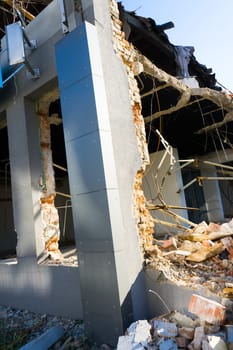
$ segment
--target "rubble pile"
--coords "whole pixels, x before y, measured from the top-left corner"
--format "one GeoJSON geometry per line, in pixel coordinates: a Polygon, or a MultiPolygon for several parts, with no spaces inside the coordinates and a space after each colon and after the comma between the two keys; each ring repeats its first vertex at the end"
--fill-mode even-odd
{"type": "Polygon", "coordinates": [[[148,258],[146,262],[148,268],[153,268],[162,272],[167,279],[179,285],[195,289],[200,288],[200,286],[204,287],[212,293],[222,297],[230,298],[233,294],[233,219],[227,223],[219,224],[210,222],[209,224],[203,221],[192,229],[188,229],[185,231],[173,236],[167,237],[167,239],[154,239],[154,244],[148,253],[148,258]]]}
{"type": "Polygon", "coordinates": [[[153,349],[166,350],[186,349],[193,350],[222,350],[233,349],[233,326],[228,319],[226,307],[216,302],[193,293],[189,303],[187,314],[181,313],[177,311],[173,311],[167,314],[150,320],[140,320],[131,324],[124,335],[118,338],[117,350],[142,350],[146,349],[155,350],[153,349]]]}

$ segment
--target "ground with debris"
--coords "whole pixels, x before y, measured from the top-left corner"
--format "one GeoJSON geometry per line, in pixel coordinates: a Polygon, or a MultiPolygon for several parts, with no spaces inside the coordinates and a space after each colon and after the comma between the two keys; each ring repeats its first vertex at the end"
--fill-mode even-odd
{"type": "Polygon", "coordinates": [[[64,336],[57,341],[50,349],[53,350],[57,349],[61,350],[76,349],[90,349],[95,345],[90,343],[85,332],[82,321],[44,314],[37,314],[26,310],[22,310],[5,306],[0,306],[0,350],[17,350],[24,345],[37,338],[50,329],[55,326],[62,326],[64,329],[64,336]]]}
{"type": "Polygon", "coordinates": [[[218,296],[229,298],[233,297],[233,219],[227,223],[221,224],[201,222],[192,229],[188,229],[182,233],[172,236],[167,237],[167,239],[155,239],[147,260],[147,266],[161,272],[169,280],[180,286],[191,288],[197,290],[201,286],[218,296]]]}
{"type": "Polygon", "coordinates": [[[232,309],[226,307],[219,303],[196,294],[193,294],[188,305],[188,309],[186,313],[181,313],[175,310],[150,320],[139,320],[131,324],[128,328],[125,334],[118,339],[117,350],[141,350],[145,349],[156,350],[176,350],[180,349],[199,350],[224,350],[233,349],[233,336],[232,313],[232,309]]]}

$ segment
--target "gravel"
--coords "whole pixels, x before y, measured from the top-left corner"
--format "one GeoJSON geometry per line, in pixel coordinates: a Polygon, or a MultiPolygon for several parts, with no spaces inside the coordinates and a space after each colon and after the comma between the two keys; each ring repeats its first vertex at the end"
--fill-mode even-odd
{"type": "Polygon", "coordinates": [[[64,336],[55,344],[49,349],[53,350],[84,349],[84,350],[97,349],[97,347],[89,341],[85,331],[84,325],[82,321],[45,314],[39,314],[26,310],[22,310],[2,305],[0,308],[0,350],[15,350],[26,344],[39,336],[49,329],[54,326],[62,326],[64,329],[64,336]]]}

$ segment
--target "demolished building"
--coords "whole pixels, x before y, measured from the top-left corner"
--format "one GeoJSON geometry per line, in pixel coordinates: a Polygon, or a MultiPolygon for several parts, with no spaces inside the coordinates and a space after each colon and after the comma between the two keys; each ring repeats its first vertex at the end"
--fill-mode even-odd
{"type": "MultiPolygon", "coordinates": [[[[6,26],[6,33],[1,42],[1,58],[2,84],[0,98],[1,172],[0,243],[1,270],[0,295],[2,304],[82,319],[96,342],[113,344],[133,320],[152,316],[150,312],[161,312],[164,308],[147,291],[159,285],[159,268],[145,269],[148,259],[154,267],[154,256],[157,246],[154,241],[194,227],[202,221],[222,223],[233,217],[231,210],[232,166],[232,129],[233,97],[219,87],[214,74],[195,59],[193,47],[173,46],[165,32],[174,25],[170,23],[158,25],[151,18],[144,18],[124,9],[123,4],[113,1],[59,1],[53,0],[34,18],[27,18],[25,11],[17,9],[27,19],[25,24],[20,20],[6,26]]],[[[162,283],[157,290],[179,309],[192,291],[180,290],[179,283],[164,290],[162,283]]]]}

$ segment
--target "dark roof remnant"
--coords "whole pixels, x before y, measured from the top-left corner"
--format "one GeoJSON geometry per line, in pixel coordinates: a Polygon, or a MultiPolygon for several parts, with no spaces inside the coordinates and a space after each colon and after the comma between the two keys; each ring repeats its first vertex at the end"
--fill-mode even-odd
{"type": "Polygon", "coordinates": [[[143,66],[143,71],[137,78],[141,95],[142,107],[142,113],[145,122],[149,152],[152,153],[158,150],[163,149],[156,132],[157,128],[171,146],[177,148],[181,159],[189,157],[197,157],[212,152],[224,151],[232,148],[233,142],[233,135],[231,131],[233,126],[233,96],[227,91],[223,91],[219,85],[212,70],[197,61],[194,55],[194,46],[176,46],[171,43],[165,31],[174,26],[172,22],[159,25],[152,19],[139,16],[133,11],[126,11],[122,3],[118,1],[118,6],[122,23],[122,28],[128,41],[132,43],[136,50],[139,61],[143,66]]]}
{"type": "Polygon", "coordinates": [[[0,38],[4,37],[5,31],[5,26],[18,20],[23,19],[26,25],[43,10],[48,4],[52,2],[52,0],[32,0],[34,1],[26,0],[5,0],[0,2],[0,38]]]}
{"type": "MultiPolygon", "coordinates": [[[[156,24],[155,20],[139,16],[133,11],[126,11],[121,2],[118,3],[121,21],[123,22],[123,30],[126,35],[126,39],[130,42],[144,55],[152,61],[155,65],[171,75],[176,76],[177,74],[176,59],[175,61],[176,53],[176,46],[171,43],[165,31],[174,27],[173,21],[160,25],[156,24]]],[[[199,63],[196,59],[193,53],[190,55],[189,70],[190,76],[195,76],[198,82],[200,87],[207,87],[212,89],[221,90],[217,85],[216,87],[217,82],[211,68],[208,68],[204,65],[199,63]]]]}

